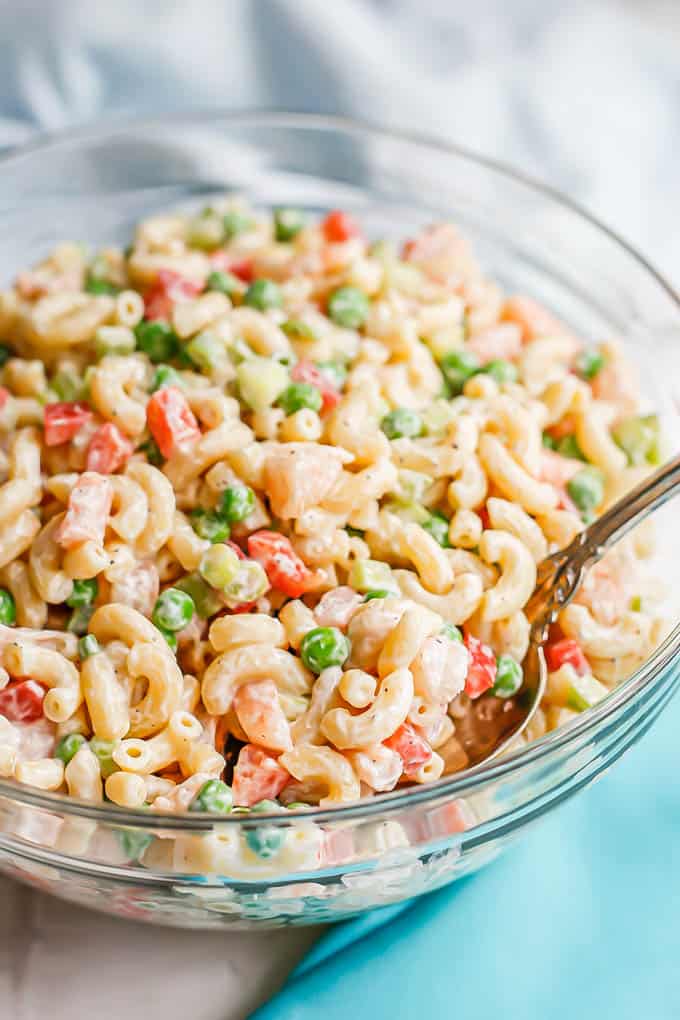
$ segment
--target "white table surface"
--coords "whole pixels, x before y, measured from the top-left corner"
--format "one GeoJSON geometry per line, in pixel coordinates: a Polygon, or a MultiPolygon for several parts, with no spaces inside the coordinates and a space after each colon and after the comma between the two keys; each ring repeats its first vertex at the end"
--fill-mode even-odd
{"type": "MultiPolygon", "coordinates": [[[[107,110],[210,103],[325,109],[439,133],[518,165],[569,191],[637,244],[677,280],[680,252],[677,175],[680,3],[676,0],[514,0],[482,0],[473,7],[430,0],[394,0],[381,21],[378,4],[365,0],[271,0],[276,29],[269,37],[246,0],[194,0],[182,17],[182,4],[122,0],[93,9],[85,0],[41,0],[50,20],[34,16],[40,0],[0,0],[0,144],[19,140],[36,124],[51,130],[107,110]],[[281,42],[286,21],[296,47],[315,52],[302,76],[281,42]],[[60,41],[58,10],[76,42],[60,41]],[[136,48],[129,38],[133,23],[145,45],[136,48]],[[220,32],[233,40],[225,61],[220,32]],[[106,85],[120,64],[119,89],[106,85]],[[139,74],[149,77],[148,88],[139,88],[139,74]]],[[[121,921],[58,902],[0,877],[0,1019],[11,1020],[239,1020],[273,991],[318,932],[291,928],[265,934],[180,932],[121,921]]]]}
{"type": "Polygon", "coordinates": [[[184,932],[119,920],[58,901],[0,876],[0,1017],[4,1020],[190,1020],[240,1020],[271,994],[316,936],[318,929],[288,929],[256,934],[247,932],[220,933],[184,932]]]}

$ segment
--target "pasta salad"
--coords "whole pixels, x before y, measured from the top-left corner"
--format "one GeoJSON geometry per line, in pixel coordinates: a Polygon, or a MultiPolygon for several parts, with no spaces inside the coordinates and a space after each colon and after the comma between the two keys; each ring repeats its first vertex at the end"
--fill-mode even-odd
{"type": "MultiPolygon", "coordinates": [[[[529,627],[523,610],[535,586],[536,565],[660,461],[657,417],[640,413],[635,378],[615,343],[587,343],[531,298],[506,294],[482,272],[455,226],[437,223],[401,244],[369,240],[351,214],[337,210],[314,222],[292,207],[262,215],[230,197],[196,213],[173,212],[143,221],[126,251],[63,243],[0,296],[0,776],[83,799],[162,811],[227,812],[336,805],[462,770],[478,756],[476,718],[509,727],[521,693],[529,627]]],[[[593,705],[648,656],[662,636],[654,591],[639,567],[652,550],[649,530],[642,526],[591,572],[576,602],[563,611],[547,645],[548,690],[525,739],[533,739],[593,705]]]]}

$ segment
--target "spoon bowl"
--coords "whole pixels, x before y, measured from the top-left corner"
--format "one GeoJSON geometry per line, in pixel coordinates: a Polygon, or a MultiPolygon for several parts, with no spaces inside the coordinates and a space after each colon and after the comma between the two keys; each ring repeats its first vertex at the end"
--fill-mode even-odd
{"type": "Polygon", "coordinates": [[[575,537],[569,545],[545,558],[538,566],[536,587],[524,610],[530,625],[529,646],[523,664],[524,678],[519,694],[511,698],[503,699],[489,693],[472,702],[466,716],[456,724],[456,732],[472,767],[497,757],[516,746],[518,737],[527,729],[541,702],[547,685],[547,667],[542,646],[547,639],[549,627],[577,593],[588,569],[600,560],[606,552],[646,517],[680,491],[680,456],[676,456],[639,484],[575,537]]]}

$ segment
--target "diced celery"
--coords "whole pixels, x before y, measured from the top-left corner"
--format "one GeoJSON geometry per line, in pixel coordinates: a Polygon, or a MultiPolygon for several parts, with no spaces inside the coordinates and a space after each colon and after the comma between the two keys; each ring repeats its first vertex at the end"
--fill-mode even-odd
{"type": "Polygon", "coordinates": [[[255,356],[253,351],[247,343],[242,337],[236,337],[228,346],[227,350],[231,360],[234,364],[238,364],[242,361],[251,359],[255,356]]]}
{"type": "Polygon", "coordinates": [[[186,352],[194,365],[206,374],[215,375],[231,368],[225,345],[218,337],[205,333],[200,333],[191,340],[186,346],[186,352]]]}
{"type": "Polygon", "coordinates": [[[212,250],[220,246],[225,238],[225,231],[222,217],[210,209],[206,209],[190,221],[187,228],[187,243],[191,246],[206,250],[212,250]]]}
{"type": "Polygon", "coordinates": [[[221,542],[210,547],[203,555],[200,562],[199,571],[203,579],[215,589],[224,589],[238,574],[241,561],[233,549],[221,542]]]}
{"type": "Polygon", "coordinates": [[[54,375],[51,381],[51,387],[62,401],[77,401],[83,399],[85,392],[85,385],[82,377],[72,370],[62,369],[54,375]]]}
{"type": "Polygon", "coordinates": [[[223,608],[223,603],[213,590],[198,573],[191,573],[173,583],[173,587],[190,595],[194,603],[197,615],[205,620],[223,608]]]}
{"type": "Polygon", "coordinates": [[[288,371],[284,365],[271,359],[257,356],[242,362],[237,366],[236,373],[242,399],[255,411],[263,410],[271,406],[289,384],[290,380],[288,371]]]}
{"type": "Polygon", "coordinates": [[[548,730],[552,730],[565,725],[578,717],[578,712],[562,707],[555,705],[549,705],[546,711],[546,720],[548,730]]]}
{"type": "Polygon", "coordinates": [[[656,415],[630,417],[620,422],[613,428],[612,433],[615,440],[628,456],[629,463],[633,465],[640,465],[645,463],[656,464],[660,461],[659,441],[660,437],[659,421],[656,415]]]}
{"type": "Polygon", "coordinates": [[[136,346],[136,339],[132,330],[125,326],[100,326],[95,333],[95,352],[98,358],[108,355],[126,355],[133,352],[136,346]]]}
{"type": "Polygon", "coordinates": [[[567,692],[566,707],[577,712],[585,711],[606,696],[608,689],[591,675],[573,676],[567,692]]]}
{"type": "Polygon", "coordinates": [[[353,561],[349,573],[348,582],[351,587],[362,594],[375,590],[396,590],[395,582],[389,565],[379,561],[367,559],[353,561]]]}
{"type": "Polygon", "coordinates": [[[426,435],[431,436],[441,436],[456,416],[451,404],[444,400],[435,400],[428,408],[421,412],[422,421],[425,429],[426,435]]]}
{"type": "Polygon", "coordinates": [[[630,610],[634,612],[642,612],[642,600],[641,596],[637,595],[631,598],[630,603],[630,610]]]}
{"type": "Polygon", "coordinates": [[[249,603],[255,601],[267,592],[270,586],[266,572],[260,563],[254,560],[244,560],[240,562],[238,572],[235,578],[226,585],[223,590],[227,606],[234,608],[245,603],[249,603]]]}
{"type": "Polygon", "coordinates": [[[465,330],[463,322],[450,325],[441,327],[435,330],[424,338],[424,341],[437,361],[443,359],[446,355],[459,350],[464,346],[465,330]]]}
{"type": "Polygon", "coordinates": [[[421,525],[430,519],[430,512],[418,502],[402,502],[395,500],[384,504],[383,508],[389,512],[394,514],[404,521],[417,523],[421,525]]]}
{"type": "Polygon", "coordinates": [[[418,267],[396,258],[393,262],[388,262],[385,266],[384,284],[386,288],[393,289],[406,294],[417,294],[423,284],[423,273],[418,267]]]}
{"type": "Polygon", "coordinates": [[[398,260],[397,250],[394,242],[386,239],[378,239],[370,244],[368,251],[368,256],[386,264],[391,264],[398,260]]]}
{"type": "Polygon", "coordinates": [[[420,502],[425,492],[432,483],[432,478],[427,474],[409,469],[400,469],[397,474],[397,482],[392,492],[398,501],[404,503],[420,502]]]}

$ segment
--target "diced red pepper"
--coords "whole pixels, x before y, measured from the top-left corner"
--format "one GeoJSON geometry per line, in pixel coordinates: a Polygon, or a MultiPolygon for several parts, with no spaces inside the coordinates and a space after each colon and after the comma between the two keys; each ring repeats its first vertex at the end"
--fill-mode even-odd
{"type": "Polygon", "coordinates": [[[203,285],[183,277],[178,273],[171,270],[159,270],[157,281],[147,294],[145,298],[145,319],[150,320],[168,320],[171,316],[174,304],[178,302],[196,297],[204,290],[203,285]]]}
{"type": "Polygon", "coordinates": [[[309,590],[315,579],[315,574],[304,563],[293,548],[288,538],[276,532],[263,530],[254,533],[248,537],[248,550],[251,557],[261,563],[265,570],[271,585],[288,596],[296,598],[309,590]]]}
{"type": "Polygon", "coordinates": [[[93,412],[85,402],[58,402],[45,405],[44,411],[44,441],[47,446],[53,446],[60,445],[69,441],[79,432],[82,426],[92,418],[93,412]]]}
{"type": "Polygon", "coordinates": [[[88,540],[103,544],[105,531],[113,497],[113,490],[107,478],[94,472],[86,472],[81,475],[69,496],[68,508],[57,533],[57,542],[63,547],[67,549],[88,540]]]}
{"type": "Polygon", "coordinates": [[[548,668],[552,673],[558,670],[565,664],[571,665],[580,676],[585,675],[591,672],[588,662],[578,642],[569,638],[564,638],[556,642],[545,646],[545,655],[548,668]]]}
{"type": "Polygon", "coordinates": [[[481,520],[483,530],[488,530],[491,526],[489,513],[487,507],[483,505],[477,512],[477,513],[481,520]]]}
{"type": "Polygon", "coordinates": [[[236,259],[226,251],[219,250],[212,253],[210,257],[210,262],[214,269],[227,273],[231,273],[243,282],[247,284],[251,283],[255,277],[253,262],[251,258],[244,258],[236,259]]]}
{"type": "Polygon", "coordinates": [[[420,766],[428,762],[432,757],[432,749],[422,736],[408,723],[404,723],[387,739],[383,742],[385,746],[397,752],[403,761],[403,772],[407,776],[417,772],[420,766]]]}
{"type": "Polygon", "coordinates": [[[311,362],[302,359],[291,369],[291,379],[296,382],[304,382],[313,385],[320,391],[322,398],[322,413],[332,410],[341,401],[341,395],[333,386],[327,376],[311,362]]]}
{"type": "Polygon", "coordinates": [[[464,637],[464,643],[470,658],[465,685],[465,693],[472,699],[477,698],[494,685],[497,669],[496,659],[491,649],[477,638],[467,632],[464,637]]]}
{"type": "Polygon", "coordinates": [[[334,243],[339,243],[347,241],[354,237],[361,236],[361,231],[359,226],[355,219],[349,214],[340,210],[332,210],[321,223],[321,228],[327,241],[334,243]]]}
{"type": "Polygon", "coordinates": [[[0,411],[4,408],[11,394],[5,387],[0,387],[0,411]]]}
{"type": "Polygon", "coordinates": [[[270,755],[261,747],[251,744],[247,744],[242,747],[234,769],[232,787],[234,804],[238,806],[250,806],[262,800],[276,798],[290,779],[290,774],[278,762],[276,758],[270,755]]]}
{"type": "Polygon", "coordinates": [[[43,713],[43,703],[45,695],[45,690],[43,686],[33,679],[24,679],[11,682],[0,692],[0,715],[5,716],[11,723],[23,723],[32,722],[42,717],[43,713]]]}
{"type": "Polygon", "coordinates": [[[169,458],[176,450],[197,440],[201,434],[197,421],[183,392],[178,387],[170,386],[156,391],[147,404],[147,424],[164,458],[169,458]]]}
{"type": "Polygon", "coordinates": [[[93,471],[102,474],[110,474],[116,471],[124,465],[134,451],[134,447],[131,441],[123,435],[117,426],[112,423],[106,423],[95,432],[88,447],[86,466],[88,471],[93,471]]]}

